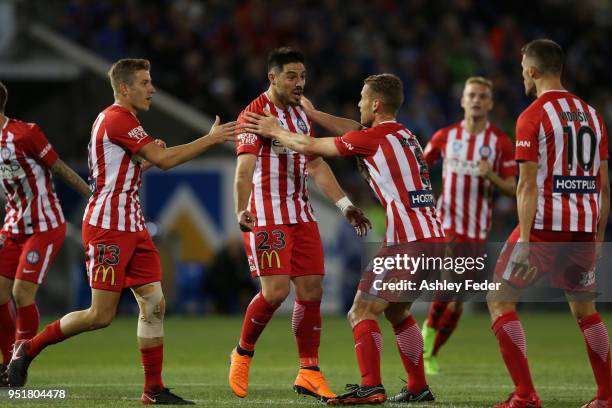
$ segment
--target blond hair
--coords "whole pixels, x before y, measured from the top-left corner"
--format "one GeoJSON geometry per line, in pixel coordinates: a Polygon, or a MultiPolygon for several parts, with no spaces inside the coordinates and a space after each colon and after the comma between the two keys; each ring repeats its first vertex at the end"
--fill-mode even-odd
{"type": "Polygon", "coordinates": [[[468,78],[465,82],[465,86],[463,87],[466,87],[471,84],[479,84],[488,87],[490,90],[492,94],[493,92],[493,82],[490,80],[484,77],[480,76],[473,76],[468,78]]]}
{"type": "Polygon", "coordinates": [[[119,60],[112,65],[108,73],[113,91],[117,96],[119,93],[119,88],[122,83],[124,84],[131,85],[133,81],[134,74],[140,70],[144,70],[149,71],[151,65],[149,61],[145,59],[135,59],[127,58],[119,60]]]}
{"type": "Polygon", "coordinates": [[[381,98],[386,111],[395,115],[403,103],[404,99],[403,90],[403,84],[400,78],[394,74],[382,73],[384,74],[372,75],[364,79],[364,84],[369,86],[371,91],[378,95],[381,98]]]}

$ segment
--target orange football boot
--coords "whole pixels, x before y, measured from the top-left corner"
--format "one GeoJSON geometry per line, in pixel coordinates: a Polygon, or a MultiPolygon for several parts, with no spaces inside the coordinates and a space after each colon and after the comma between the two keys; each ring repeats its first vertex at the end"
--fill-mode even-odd
{"type": "Polygon", "coordinates": [[[234,394],[238,397],[243,398],[247,395],[249,370],[252,357],[248,356],[243,356],[238,353],[235,348],[231,351],[230,359],[229,384],[234,394]]]}
{"type": "Polygon", "coordinates": [[[294,391],[299,394],[312,396],[324,402],[331,398],[335,398],[336,394],[331,391],[328,386],[326,380],[321,371],[301,368],[299,371],[293,387],[294,391]]]}

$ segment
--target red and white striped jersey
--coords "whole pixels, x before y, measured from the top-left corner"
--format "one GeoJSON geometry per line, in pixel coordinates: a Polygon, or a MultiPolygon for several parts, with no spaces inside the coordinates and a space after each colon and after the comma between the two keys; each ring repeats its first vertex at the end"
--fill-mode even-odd
{"type": "Polygon", "coordinates": [[[365,167],[366,176],[369,183],[385,210],[387,221],[385,243],[404,243],[432,237],[444,237],[444,232],[435,212],[435,201],[431,188],[427,164],[424,161],[421,147],[415,136],[401,124],[394,121],[385,121],[370,129],[352,131],[340,137],[335,137],[335,144],[342,156],[358,156],[365,167]]]}
{"type": "Polygon", "coordinates": [[[596,110],[571,93],[561,90],[543,92],[519,117],[516,126],[516,161],[533,161],[538,163],[537,177],[538,193],[537,208],[533,228],[537,230],[584,232],[596,232],[599,215],[600,169],[601,160],[608,160],[608,140],[605,125],[596,110]]]}
{"type": "MultiPolygon", "coordinates": [[[[248,153],[257,155],[257,162],[253,177],[252,190],[249,201],[248,209],[257,219],[256,226],[291,224],[314,221],[313,210],[308,199],[306,164],[315,157],[297,153],[285,147],[274,139],[266,139],[251,133],[239,133],[237,140],[237,155],[248,153]]],[[[262,115],[265,109],[278,118],[280,124],[283,128],[292,132],[312,135],[312,125],[301,107],[288,106],[284,109],[276,107],[268,97],[266,93],[262,93],[259,97],[252,102],[247,107],[238,117],[238,124],[247,122],[242,115],[246,112],[254,112],[262,115]]]]}
{"type": "Polygon", "coordinates": [[[93,124],[90,142],[88,148],[89,182],[93,193],[86,208],[83,221],[95,227],[112,230],[136,232],[144,229],[145,225],[138,192],[142,180],[141,159],[135,155],[140,149],[153,140],[142,127],[138,119],[133,113],[117,104],[113,104],[100,113],[93,124]]]}
{"type": "Polygon", "coordinates": [[[65,221],[61,207],[53,186],[51,173],[49,169],[58,158],[57,154],[38,125],[19,121],[14,119],[6,118],[0,133],[0,180],[7,200],[5,217],[2,231],[18,234],[30,234],[47,231],[61,226],[65,221]]]}
{"type": "Polygon", "coordinates": [[[430,166],[441,157],[443,158],[443,189],[438,201],[438,214],[446,231],[478,240],[486,240],[491,228],[493,184],[480,176],[479,162],[484,159],[491,163],[493,171],[503,178],[517,175],[517,167],[514,159],[511,139],[499,129],[489,124],[478,134],[471,134],[466,130],[463,121],[442,129],[435,133],[425,149],[424,158],[430,166]]]}

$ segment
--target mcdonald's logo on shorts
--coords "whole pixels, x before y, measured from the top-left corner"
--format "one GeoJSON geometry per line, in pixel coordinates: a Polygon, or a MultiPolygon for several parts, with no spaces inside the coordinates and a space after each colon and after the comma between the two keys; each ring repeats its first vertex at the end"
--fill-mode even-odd
{"type": "Polygon", "coordinates": [[[272,268],[273,262],[274,259],[276,264],[276,269],[279,269],[281,266],[280,258],[278,253],[275,249],[270,251],[266,250],[261,253],[260,262],[262,268],[272,268]],[[263,261],[266,260],[266,262],[263,261]]]}
{"type": "Polygon", "coordinates": [[[102,272],[101,280],[102,284],[106,282],[107,277],[109,277],[111,286],[115,286],[115,274],[114,267],[109,265],[110,266],[108,266],[101,264],[96,269],[94,274],[93,281],[99,282],[98,281],[98,279],[100,271],[102,272]]]}

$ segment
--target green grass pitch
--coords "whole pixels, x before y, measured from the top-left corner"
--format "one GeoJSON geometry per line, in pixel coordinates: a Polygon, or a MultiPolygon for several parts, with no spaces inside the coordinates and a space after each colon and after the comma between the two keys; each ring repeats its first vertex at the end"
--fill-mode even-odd
{"type": "MultiPolygon", "coordinates": [[[[291,389],[297,370],[297,354],[290,330],[290,316],[278,315],[272,321],[260,339],[255,357],[251,367],[249,395],[244,400],[234,397],[227,384],[228,356],[238,337],[241,319],[217,317],[189,318],[172,317],[167,319],[164,376],[166,384],[178,394],[207,407],[266,407],[323,406],[312,399],[298,396],[291,389]]],[[[8,402],[5,396],[0,401],[0,406],[138,407],[143,378],[135,337],[136,327],[135,318],[119,318],[107,329],[82,335],[46,349],[30,367],[29,388],[63,388],[68,390],[69,399],[61,403],[8,402]]],[[[427,407],[487,407],[506,398],[512,387],[499,353],[497,343],[489,328],[488,316],[484,315],[465,315],[455,335],[440,355],[441,374],[429,379],[437,401],[427,407]]],[[[578,407],[594,396],[595,388],[581,333],[568,313],[543,313],[523,312],[521,318],[527,335],[529,356],[535,383],[545,407],[578,407]]],[[[325,317],[320,355],[321,366],[333,390],[341,391],[346,383],[356,383],[360,379],[353,351],[352,335],[346,320],[340,317],[325,317]]],[[[382,358],[383,381],[390,395],[400,389],[404,375],[391,329],[385,321],[380,321],[385,340],[382,358]]],[[[612,316],[605,315],[609,327],[612,316]]]]}

